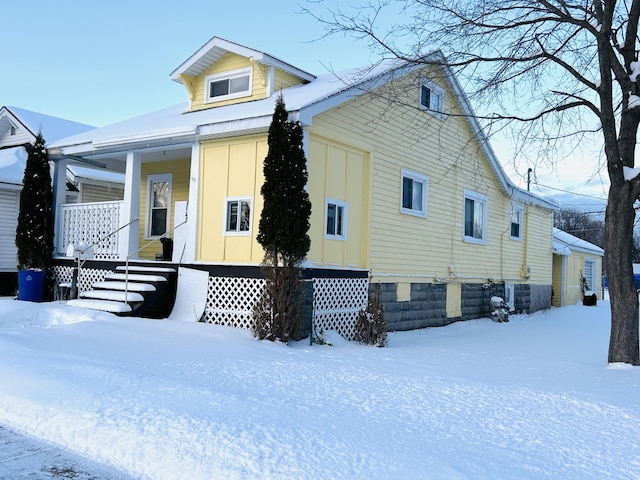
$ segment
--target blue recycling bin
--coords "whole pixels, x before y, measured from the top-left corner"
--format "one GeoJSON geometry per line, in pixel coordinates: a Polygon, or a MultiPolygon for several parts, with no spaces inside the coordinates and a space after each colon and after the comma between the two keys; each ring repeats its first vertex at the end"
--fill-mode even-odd
{"type": "Polygon", "coordinates": [[[45,272],[42,270],[25,270],[18,272],[18,300],[40,302],[43,300],[45,277],[45,272]]]}

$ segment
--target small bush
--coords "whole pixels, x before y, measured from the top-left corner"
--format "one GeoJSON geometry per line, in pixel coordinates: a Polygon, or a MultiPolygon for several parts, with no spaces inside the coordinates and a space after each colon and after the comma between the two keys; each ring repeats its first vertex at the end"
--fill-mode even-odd
{"type": "Polygon", "coordinates": [[[384,315],[384,307],[380,301],[381,291],[379,282],[373,298],[370,297],[365,309],[360,310],[356,323],[356,340],[365,345],[374,345],[378,347],[384,347],[387,343],[387,338],[386,323],[384,315]]]}

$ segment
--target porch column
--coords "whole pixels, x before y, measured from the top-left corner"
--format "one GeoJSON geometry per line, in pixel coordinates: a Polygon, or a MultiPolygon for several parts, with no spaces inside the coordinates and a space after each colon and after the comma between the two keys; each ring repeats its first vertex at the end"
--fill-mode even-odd
{"type": "Polygon", "coordinates": [[[53,194],[54,206],[54,251],[56,255],[65,255],[67,245],[61,245],[63,236],[62,227],[62,212],[61,205],[66,203],[66,174],[68,163],[68,159],[59,159],[54,162],[53,194]]]}
{"type": "Polygon", "coordinates": [[[189,186],[189,193],[187,211],[187,217],[185,247],[183,259],[183,263],[192,263],[196,261],[196,255],[198,236],[198,224],[199,220],[198,215],[199,193],[200,154],[200,145],[198,141],[192,145],[191,154],[189,186]]]}
{"type": "Polygon", "coordinates": [[[140,214],[140,193],[141,171],[141,154],[138,152],[127,152],[123,206],[120,213],[120,227],[126,225],[120,232],[118,246],[120,259],[124,260],[128,255],[138,250],[139,238],[139,231],[141,223],[140,214]]]}

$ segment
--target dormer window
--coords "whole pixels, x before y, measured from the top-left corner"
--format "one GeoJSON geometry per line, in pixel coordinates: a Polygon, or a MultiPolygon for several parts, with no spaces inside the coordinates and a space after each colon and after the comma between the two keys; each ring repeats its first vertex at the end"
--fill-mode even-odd
{"type": "Polygon", "coordinates": [[[205,102],[214,102],[243,97],[251,95],[252,75],[252,70],[250,69],[241,69],[221,74],[212,75],[205,77],[205,102]]]}

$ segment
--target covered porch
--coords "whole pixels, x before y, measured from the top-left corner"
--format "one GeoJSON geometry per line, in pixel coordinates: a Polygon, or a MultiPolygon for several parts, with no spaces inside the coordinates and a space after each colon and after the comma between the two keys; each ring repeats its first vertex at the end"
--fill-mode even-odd
{"type": "Polygon", "coordinates": [[[69,149],[50,152],[50,156],[54,161],[55,239],[55,253],[57,257],[68,258],[78,254],[73,249],[86,251],[85,256],[96,259],[114,261],[161,259],[167,261],[193,262],[195,258],[195,221],[187,223],[187,217],[196,218],[199,147],[196,143],[185,145],[132,149],[125,152],[97,153],[69,153],[69,149]],[[65,201],[67,167],[77,165],[125,174],[123,199],[95,202],[69,203],[65,201]],[[171,254],[167,256],[167,246],[169,242],[173,248],[171,254]],[[170,241],[161,240],[168,237],[170,241]]]}

